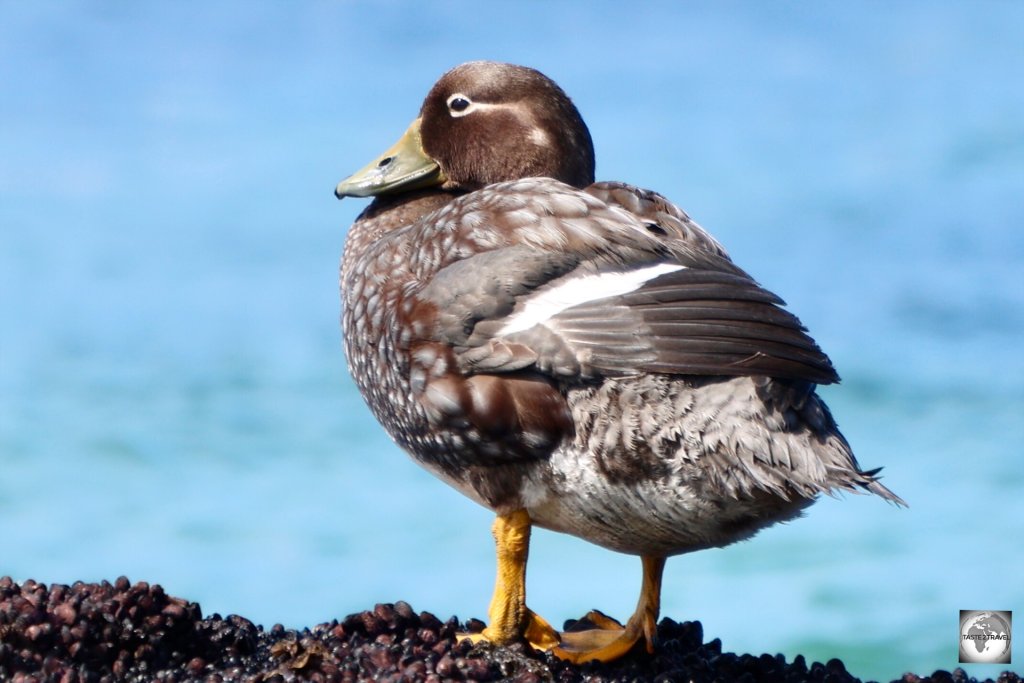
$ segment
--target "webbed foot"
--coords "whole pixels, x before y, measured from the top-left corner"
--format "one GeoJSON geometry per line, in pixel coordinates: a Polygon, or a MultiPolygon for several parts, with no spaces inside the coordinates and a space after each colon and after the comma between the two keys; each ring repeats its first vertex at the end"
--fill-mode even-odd
{"type": "Polygon", "coordinates": [[[642,639],[646,639],[646,650],[653,654],[656,625],[656,615],[648,613],[641,615],[637,612],[624,626],[616,620],[596,610],[592,610],[572,628],[559,634],[561,642],[551,650],[553,654],[561,659],[577,664],[595,660],[603,662],[610,662],[627,654],[642,639]]]}

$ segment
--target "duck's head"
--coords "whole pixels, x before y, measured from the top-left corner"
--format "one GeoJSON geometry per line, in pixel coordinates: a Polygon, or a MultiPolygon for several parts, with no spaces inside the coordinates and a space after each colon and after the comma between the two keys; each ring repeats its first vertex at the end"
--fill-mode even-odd
{"type": "Polygon", "coordinates": [[[335,195],[362,197],[405,192],[427,187],[466,192],[497,182],[537,176],[551,177],[578,187],[585,187],[594,181],[594,151],[589,131],[571,100],[553,81],[534,69],[502,63],[480,61],[463,64],[444,74],[427,95],[419,114],[399,141],[370,164],[338,184],[335,195]]]}

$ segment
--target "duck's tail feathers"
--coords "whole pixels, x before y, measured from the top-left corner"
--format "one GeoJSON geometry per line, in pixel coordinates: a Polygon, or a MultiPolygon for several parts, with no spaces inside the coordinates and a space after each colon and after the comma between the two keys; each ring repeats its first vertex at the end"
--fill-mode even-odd
{"type": "Polygon", "coordinates": [[[879,496],[889,502],[901,507],[910,507],[905,501],[881,483],[878,475],[882,468],[880,467],[868,471],[860,472],[865,479],[860,484],[864,489],[879,496]]]}

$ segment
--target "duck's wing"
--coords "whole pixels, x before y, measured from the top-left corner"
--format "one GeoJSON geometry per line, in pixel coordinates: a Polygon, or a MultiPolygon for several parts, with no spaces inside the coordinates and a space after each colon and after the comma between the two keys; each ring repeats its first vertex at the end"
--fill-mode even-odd
{"type": "MultiPolygon", "coordinates": [[[[680,263],[680,258],[646,263],[585,263],[516,297],[507,289],[503,290],[515,303],[497,316],[477,319],[469,335],[463,327],[448,339],[461,349],[457,356],[464,370],[472,372],[500,372],[520,369],[530,363],[543,373],[566,379],[650,372],[683,375],[756,375],[830,383],[838,380],[830,361],[807,334],[797,318],[782,308],[781,300],[742,274],[680,263]]],[[[523,263],[538,256],[499,252],[486,261],[493,273],[523,273],[523,263]]],[[[458,290],[448,287],[444,296],[452,304],[447,313],[464,320],[482,311],[460,311],[458,290]]]]}
{"type": "MultiPolygon", "coordinates": [[[[647,224],[660,213],[660,225],[679,226],[685,214],[654,193],[640,200],[662,202],[657,212],[633,213],[622,203],[591,202],[585,215],[559,216],[559,210],[584,193],[560,186],[559,191],[570,196],[554,200],[539,195],[533,203],[540,227],[517,215],[518,228],[508,228],[501,213],[472,219],[478,236],[486,225],[502,235],[501,245],[457,260],[440,269],[417,295],[424,318],[433,319],[427,337],[453,348],[460,369],[466,373],[497,373],[531,369],[563,381],[648,372],[682,375],[761,375],[824,384],[839,380],[829,360],[807,333],[798,319],[783,308],[783,301],[733,264],[712,238],[692,222],[677,234],[652,234],[647,224]],[[529,230],[529,240],[519,232],[529,230]]],[[[628,186],[616,185],[613,190],[632,193],[628,186]]]]}

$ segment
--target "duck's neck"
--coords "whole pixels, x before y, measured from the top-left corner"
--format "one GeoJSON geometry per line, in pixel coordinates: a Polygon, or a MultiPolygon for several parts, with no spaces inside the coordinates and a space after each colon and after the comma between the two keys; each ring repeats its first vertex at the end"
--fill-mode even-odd
{"type": "Polygon", "coordinates": [[[360,215],[350,229],[346,240],[344,261],[349,262],[367,249],[383,235],[414,223],[424,216],[441,208],[461,194],[432,189],[413,192],[377,197],[360,215]]]}

